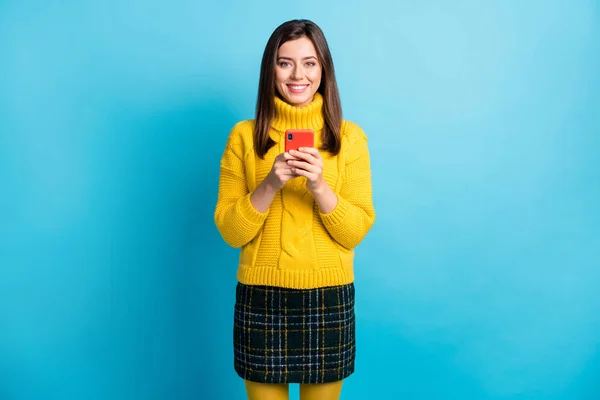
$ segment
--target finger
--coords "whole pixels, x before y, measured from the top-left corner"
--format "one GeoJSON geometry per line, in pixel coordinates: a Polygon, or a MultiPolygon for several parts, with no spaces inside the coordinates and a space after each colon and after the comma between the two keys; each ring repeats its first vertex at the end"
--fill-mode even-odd
{"type": "Polygon", "coordinates": [[[294,175],[293,168],[282,168],[284,169],[280,169],[276,172],[280,175],[294,175]]]}
{"type": "Polygon", "coordinates": [[[301,152],[308,153],[310,154],[317,159],[321,159],[321,157],[320,153],[318,149],[313,147],[303,147],[299,148],[300,153],[301,152]]]}
{"type": "Polygon", "coordinates": [[[319,173],[320,167],[315,165],[313,165],[307,162],[299,161],[290,161],[292,160],[288,161],[288,164],[296,168],[302,169],[308,171],[312,173],[319,173]]]}
{"type": "Polygon", "coordinates": [[[291,154],[299,159],[302,159],[312,164],[317,164],[318,160],[311,154],[306,152],[296,151],[291,151],[291,154]]]}
{"type": "Polygon", "coordinates": [[[288,152],[284,152],[286,153],[281,153],[279,157],[278,155],[278,158],[281,157],[280,160],[294,160],[298,158],[293,155],[292,155],[288,152]]]}
{"type": "Polygon", "coordinates": [[[284,162],[279,162],[273,167],[277,170],[282,170],[286,169],[288,170],[292,168],[291,162],[296,162],[293,160],[289,160],[284,162]]]}
{"type": "Polygon", "coordinates": [[[299,176],[303,176],[307,178],[308,180],[312,181],[316,179],[316,178],[315,174],[308,171],[296,168],[294,168],[293,171],[299,176]]]}

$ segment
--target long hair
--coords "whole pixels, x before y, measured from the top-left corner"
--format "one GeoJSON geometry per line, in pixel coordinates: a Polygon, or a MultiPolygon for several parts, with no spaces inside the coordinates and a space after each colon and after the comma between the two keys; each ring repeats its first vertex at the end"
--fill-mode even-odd
{"type": "Polygon", "coordinates": [[[306,37],[311,40],[316,49],[318,58],[322,68],[322,76],[318,91],[323,97],[323,109],[324,125],[322,135],[322,143],[321,150],[327,151],[334,155],[339,153],[341,145],[341,139],[340,132],[342,120],[341,103],[335,75],[334,66],[328,44],[322,31],[314,22],[302,19],[289,21],[282,24],[273,32],[266,45],[262,59],[256,109],[254,135],[254,147],[257,155],[262,158],[275,143],[268,134],[271,128],[271,123],[275,113],[275,67],[279,47],[286,42],[306,37]]]}

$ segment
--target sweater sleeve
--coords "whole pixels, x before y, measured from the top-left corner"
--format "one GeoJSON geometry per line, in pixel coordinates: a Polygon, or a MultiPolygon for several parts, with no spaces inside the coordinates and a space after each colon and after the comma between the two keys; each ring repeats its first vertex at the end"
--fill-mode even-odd
{"type": "Polygon", "coordinates": [[[347,249],[353,249],[362,241],[374,223],[376,217],[372,199],[372,189],[370,159],[366,134],[356,125],[351,123],[352,132],[349,136],[345,170],[336,208],[330,213],[320,215],[323,222],[330,235],[340,244],[347,249]]]}
{"type": "Polygon", "coordinates": [[[269,212],[262,213],[256,210],[250,202],[250,196],[244,172],[243,149],[238,136],[234,127],[231,134],[221,159],[218,197],[214,215],[214,220],[218,230],[226,243],[235,248],[241,247],[251,241],[257,234],[263,225],[269,212]]]}

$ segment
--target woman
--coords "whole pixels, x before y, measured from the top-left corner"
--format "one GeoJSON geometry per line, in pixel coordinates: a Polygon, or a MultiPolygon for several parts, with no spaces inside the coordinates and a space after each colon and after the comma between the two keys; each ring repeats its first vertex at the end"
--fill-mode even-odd
{"type": "Polygon", "coordinates": [[[375,215],[372,199],[370,162],[366,136],[358,125],[343,120],[332,58],[324,35],[318,25],[306,20],[293,20],[280,25],[270,37],[263,55],[255,119],[237,123],[231,132],[221,161],[219,192],[215,213],[215,222],[224,240],[233,247],[241,247],[237,278],[234,330],[234,369],[245,381],[249,400],[288,399],[288,383],[299,383],[301,400],[339,399],[343,380],[354,372],[355,347],[354,280],[353,266],[354,250],[374,223],[375,215]],[[284,135],[287,129],[312,129],[315,133],[315,146],[285,153],[284,135]]]}

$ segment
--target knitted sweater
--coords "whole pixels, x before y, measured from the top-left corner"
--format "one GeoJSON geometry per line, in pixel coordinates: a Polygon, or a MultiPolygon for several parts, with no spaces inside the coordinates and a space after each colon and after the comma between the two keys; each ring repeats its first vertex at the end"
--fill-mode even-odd
{"type": "Polygon", "coordinates": [[[261,160],[255,153],[253,143],[254,120],[241,121],[232,128],[221,160],[219,190],[214,217],[217,228],[225,241],[233,247],[241,247],[237,278],[240,283],[251,285],[264,285],[303,289],[340,285],[354,282],[354,249],[369,231],[375,220],[375,213],[372,201],[370,161],[366,135],[358,125],[344,120],[341,129],[341,151],[336,157],[322,150],[323,177],[338,197],[337,207],[328,214],[321,213],[311,192],[306,188],[306,177],[296,177],[287,182],[277,194],[266,213],[258,212],[250,203],[250,195],[269,173],[277,155],[284,152],[284,134],[287,129],[311,129],[315,131],[315,148],[322,145],[321,134],[324,123],[322,112],[323,97],[317,92],[313,102],[303,107],[294,107],[275,97],[276,114],[273,121],[270,136],[276,143],[261,160]]]}

